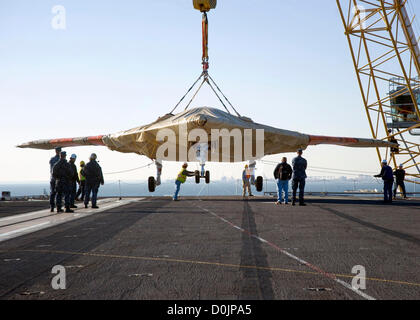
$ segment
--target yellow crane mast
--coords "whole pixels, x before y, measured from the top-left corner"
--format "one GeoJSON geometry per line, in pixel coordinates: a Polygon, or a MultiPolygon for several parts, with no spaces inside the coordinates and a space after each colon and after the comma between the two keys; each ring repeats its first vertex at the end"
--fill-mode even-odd
{"type": "Polygon", "coordinates": [[[373,138],[399,142],[399,147],[382,152],[377,147],[377,154],[380,161],[386,159],[396,167],[402,163],[407,173],[407,181],[417,183],[413,178],[420,179],[420,113],[419,109],[420,99],[420,51],[413,24],[416,15],[410,13],[408,0],[336,0],[344,27],[362,96],[365,109],[373,138]]]}

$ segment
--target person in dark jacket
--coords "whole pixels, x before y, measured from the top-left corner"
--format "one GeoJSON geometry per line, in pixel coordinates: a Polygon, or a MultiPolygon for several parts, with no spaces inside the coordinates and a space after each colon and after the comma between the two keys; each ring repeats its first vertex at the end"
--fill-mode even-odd
{"type": "Polygon", "coordinates": [[[51,212],[54,212],[55,207],[56,191],[56,181],[54,177],[53,176],[53,168],[56,163],[60,160],[60,153],[62,149],[60,147],[56,147],[58,148],[55,148],[56,155],[50,159],[49,163],[50,167],[50,204],[51,212]]]}
{"type": "Polygon", "coordinates": [[[84,202],[85,191],[86,179],[84,173],[84,169],[85,163],[84,161],[80,161],[79,180],[80,181],[79,188],[76,195],[76,201],[79,201],[79,196],[81,196],[80,201],[84,202]]]}
{"type": "Polygon", "coordinates": [[[393,176],[393,172],[392,168],[388,165],[386,160],[382,160],[382,168],[380,174],[373,176],[379,178],[380,176],[384,182],[384,202],[387,203],[391,204],[392,202],[393,191],[392,189],[394,180],[393,176]]]}
{"type": "Polygon", "coordinates": [[[304,190],[306,182],[307,174],[306,176],[307,163],[306,159],[302,158],[303,150],[299,149],[297,153],[297,157],[293,158],[292,165],[293,169],[292,184],[293,196],[292,205],[295,205],[296,201],[296,196],[297,190],[299,187],[299,205],[306,206],[304,202],[304,190]]]}
{"type": "Polygon", "coordinates": [[[393,174],[395,177],[395,185],[394,189],[393,194],[394,199],[396,199],[396,195],[398,187],[401,187],[401,191],[402,189],[404,199],[407,199],[406,192],[405,184],[404,182],[406,173],[404,169],[402,164],[400,164],[399,167],[399,169],[395,170],[393,174]]]}
{"type": "Polygon", "coordinates": [[[84,170],[84,174],[86,178],[86,187],[84,203],[87,209],[90,199],[90,195],[92,192],[92,209],[98,209],[97,202],[97,196],[100,185],[104,185],[104,180],[101,167],[96,161],[97,157],[94,153],[90,157],[90,162],[86,164],[84,170]]]}
{"type": "Polygon", "coordinates": [[[70,180],[70,207],[73,208],[78,208],[75,204],[76,195],[77,189],[77,185],[81,183],[80,182],[77,170],[75,163],[77,157],[76,154],[72,154],[69,162],[72,172],[72,174],[70,180]]]}
{"type": "Polygon", "coordinates": [[[285,199],[284,204],[287,205],[289,200],[288,196],[289,182],[292,176],[293,171],[291,166],[287,163],[287,158],[283,156],[282,161],[282,162],[277,165],[274,171],[274,176],[276,180],[277,184],[277,195],[278,195],[276,204],[279,205],[283,202],[282,198],[283,198],[282,192],[284,191],[284,195],[285,199]]]}
{"type": "Polygon", "coordinates": [[[70,180],[72,175],[72,171],[70,165],[66,159],[66,152],[62,151],[60,154],[60,160],[54,165],[53,170],[53,176],[56,182],[56,199],[57,211],[58,213],[63,212],[62,207],[62,199],[64,195],[65,203],[66,213],[70,213],[75,212],[70,209],[70,180]]]}

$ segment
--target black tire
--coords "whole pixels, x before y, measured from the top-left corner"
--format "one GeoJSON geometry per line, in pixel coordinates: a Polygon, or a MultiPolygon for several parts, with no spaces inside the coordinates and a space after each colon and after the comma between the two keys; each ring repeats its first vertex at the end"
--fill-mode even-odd
{"type": "Polygon", "coordinates": [[[200,182],[200,173],[197,169],[195,172],[195,180],[196,184],[199,184],[200,182]]]}
{"type": "Polygon", "coordinates": [[[263,190],[263,178],[262,176],[258,176],[255,182],[255,184],[257,192],[262,192],[263,190]]]}
{"type": "Polygon", "coordinates": [[[210,182],[210,173],[211,172],[207,171],[205,173],[205,180],[206,184],[209,184],[210,182]]]}
{"type": "Polygon", "coordinates": [[[151,176],[151,177],[148,178],[148,186],[149,192],[155,192],[156,186],[156,182],[155,178],[151,176]]]}

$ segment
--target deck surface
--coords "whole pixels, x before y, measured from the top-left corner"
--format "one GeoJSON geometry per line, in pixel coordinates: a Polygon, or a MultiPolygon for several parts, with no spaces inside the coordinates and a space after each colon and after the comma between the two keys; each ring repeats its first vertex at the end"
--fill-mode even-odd
{"type": "MultiPolygon", "coordinates": [[[[246,200],[236,197],[218,197],[184,198],[179,202],[173,202],[169,198],[151,197],[112,204],[116,199],[103,202],[111,208],[100,212],[83,209],[76,210],[77,217],[0,242],[0,299],[235,299],[341,299],[420,299],[420,200],[400,201],[391,206],[374,199],[342,198],[308,198],[306,207],[276,206],[271,198],[253,198],[246,200]],[[63,265],[66,271],[66,290],[54,290],[51,286],[54,265],[63,265]],[[352,269],[359,265],[366,269],[366,290],[354,290],[352,269]]],[[[10,215],[28,211],[17,210],[12,204],[9,210],[0,209],[0,241],[3,228],[10,228],[10,215]]],[[[45,211],[41,216],[35,215],[28,221],[25,215],[19,215],[11,223],[39,224],[38,219],[53,219],[45,211]]]]}

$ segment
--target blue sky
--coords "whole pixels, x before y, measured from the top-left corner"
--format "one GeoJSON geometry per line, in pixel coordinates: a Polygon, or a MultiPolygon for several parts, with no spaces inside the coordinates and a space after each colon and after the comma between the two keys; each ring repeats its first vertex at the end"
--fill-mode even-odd
{"type": "MultiPolygon", "coordinates": [[[[17,149],[14,145],[34,139],[93,135],[111,133],[148,123],[170,111],[201,71],[201,14],[193,9],[191,0],[128,1],[66,0],[43,1],[0,0],[0,90],[1,134],[0,181],[39,181],[48,179],[48,161],[52,154],[47,151],[17,149]],[[66,30],[55,30],[50,26],[53,15],[51,10],[54,5],[63,5],[66,9],[66,30]]],[[[241,114],[251,117],[254,121],[281,128],[314,134],[371,137],[341,21],[335,1],[281,1],[277,0],[259,1],[219,0],[218,8],[210,13],[210,73],[241,114]]],[[[375,151],[322,146],[309,148],[305,153],[310,165],[316,166],[377,172],[378,165],[375,151]]],[[[92,151],[97,153],[105,172],[113,172],[137,167],[150,162],[147,158],[113,152],[103,148],[83,148],[68,148],[69,153],[77,153],[84,161],[92,151]]],[[[213,178],[240,176],[242,165],[209,164],[213,178]]],[[[107,177],[108,179],[139,180],[154,174],[154,167],[145,170],[107,177]]],[[[219,102],[206,90],[198,96],[194,106],[220,107],[219,102]]],[[[176,175],[179,164],[167,164],[164,168],[164,180],[176,175]]],[[[270,178],[272,168],[261,164],[260,168],[270,178]]],[[[281,159],[281,155],[269,159],[281,159]]],[[[417,11],[419,4],[413,3],[417,11]]]]}

